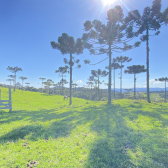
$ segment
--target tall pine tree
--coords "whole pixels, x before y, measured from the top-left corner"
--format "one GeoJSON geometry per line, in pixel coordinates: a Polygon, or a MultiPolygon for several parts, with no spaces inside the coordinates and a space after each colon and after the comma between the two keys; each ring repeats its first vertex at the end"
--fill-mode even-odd
{"type": "Polygon", "coordinates": [[[134,100],[136,97],[136,74],[143,73],[141,72],[146,72],[146,68],[145,70],[144,65],[132,65],[134,66],[129,66],[128,65],[127,70],[123,71],[125,72],[123,73],[134,74],[134,100]]]}
{"type": "Polygon", "coordinates": [[[147,76],[147,99],[150,104],[151,100],[150,102],[149,84],[149,45],[149,36],[152,36],[157,35],[161,32],[158,30],[162,27],[161,26],[165,24],[166,26],[168,23],[168,6],[162,13],[161,10],[161,0],[154,0],[152,6],[153,7],[147,7],[143,10],[143,14],[141,16],[138,10],[131,11],[128,13],[128,17],[125,19],[126,23],[131,23],[137,29],[138,29],[135,34],[137,36],[143,34],[145,34],[141,36],[141,41],[145,41],[146,43],[146,48],[147,54],[146,58],[147,76]],[[156,33],[151,35],[150,32],[153,31],[156,33]]]}
{"type": "Polygon", "coordinates": [[[168,82],[168,77],[161,77],[163,78],[155,79],[155,81],[165,82],[165,103],[166,101],[166,82],[168,82]]]}
{"type": "MultiPolygon", "coordinates": [[[[128,23],[130,22],[124,23],[125,20],[122,8],[120,6],[116,6],[112,9],[107,10],[107,24],[103,24],[102,22],[98,20],[90,21],[86,21],[84,24],[84,30],[88,33],[84,33],[82,39],[83,39],[85,48],[89,49],[90,53],[93,54],[106,54],[109,56],[103,60],[109,59],[109,72],[108,93],[108,104],[111,104],[111,66],[112,52],[122,52],[131,49],[140,45],[140,42],[137,42],[133,45],[128,45],[127,42],[134,37],[134,33],[132,31],[132,26],[128,23]]],[[[86,59],[85,63],[89,63],[86,59]]],[[[103,61],[102,59],[99,63],[103,61]]]]}
{"type": "MultiPolygon", "coordinates": [[[[68,62],[70,66],[70,94],[69,105],[73,104],[72,103],[71,93],[72,87],[72,68],[74,64],[73,60],[73,56],[71,55],[76,54],[78,55],[83,53],[83,48],[84,50],[82,40],[79,38],[75,41],[73,37],[68,35],[69,34],[63,33],[62,32],[62,36],[58,37],[58,42],[52,41],[51,40],[51,45],[53,49],[56,49],[60,51],[63,55],[65,54],[69,54],[70,58],[70,61],[68,62]]],[[[65,64],[67,61],[65,58],[64,60],[65,64]]]]}

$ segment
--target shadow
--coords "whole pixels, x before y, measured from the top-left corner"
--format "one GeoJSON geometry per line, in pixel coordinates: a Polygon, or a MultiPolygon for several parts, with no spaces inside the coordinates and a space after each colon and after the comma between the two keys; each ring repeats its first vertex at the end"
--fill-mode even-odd
{"type": "Polygon", "coordinates": [[[15,129],[0,137],[0,142],[13,141],[15,142],[16,140],[25,138],[25,136],[29,135],[31,132],[31,135],[29,139],[33,140],[37,139],[35,138],[40,135],[40,133],[44,131],[44,128],[41,126],[40,125],[36,126],[35,126],[30,125],[26,126],[15,129]]]}
{"type": "Polygon", "coordinates": [[[86,160],[83,163],[83,167],[90,168],[96,167],[97,168],[109,168],[113,167],[116,168],[153,167],[161,168],[162,167],[168,167],[168,147],[167,138],[168,114],[166,111],[166,107],[161,106],[161,109],[157,106],[152,105],[151,111],[141,108],[143,107],[142,103],[136,102],[134,107],[130,106],[130,103],[126,102],[121,105],[117,104],[108,105],[98,103],[98,105],[90,103],[86,108],[85,104],[79,106],[71,107],[63,105],[58,108],[46,110],[45,108],[38,111],[17,111],[10,113],[1,113],[0,120],[1,125],[12,122],[24,120],[29,122],[30,125],[28,125],[14,129],[0,137],[0,143],[6,143],[10,141],[15,141],[26,138],[33,141],[40,139],[46,140],[50,137],[54,138],[63,137],[68,137],[77,126],[84,125],[89,125],[91,133],[95,133],[95,137],[89,145],[89,153],[86,160]],[[35,123],[42,122],[47,122],[50,121],[52,122],[46,126],[35,123]]]}
{"type": "MultiPolygon", "coordinates": [[[[71,117],[64,118],[63,115],[61,118],[58,114],[57,119],[60,118],[62,119],[51,123],[50,125],[46,127],[42,125],[34,123],[32,119],[31,117],[32,125],[28,125],[14,129],[13,130],[8,132],[8,133],[1,136],[0,137],[0,143],[5,143],[9,141],[14,141],[14,142],[20,139],[28,139],[33,141],[37,141],[39,139],[47,139],[50,137],[56,138],[60,137],[64,137],[69,136],[72,129],[74,129],[74,126],[67,122],[71,120],[71,117]]],[[[47,119],[44,120],[47,121],[47,119]]],[[[53,116],[52,117],[53,119],[53,116]]]]}
{"type": "Polygon", "coordinates": [[[88,167],[86,168],[93,167],[99,168],[106,167],[108,168],[113,167],[122,167],[123,165],[127,167],[131,167],[133,165],[129,162],[130,158],[126,153],[125,150],[128,146],[128,148],[133,148],[133,143],[130,141],[124,141],[124,138],[126,138],[130,129],[128,128],[124,125],[124,121],[122,117],[119,117],[121,111],[125,111],[126,110],[119,105],[105,105],[100,111],[94,110],[96,109],[93,110],[98,116],[95,121],[91,126],[91,130],[97,133],[98,137],[98,138],[91,146],[91,148],[90,153],[88,157],[87,162],[84,167],[88,167]]]}
{"type": "Polygon", "coordinates": [[[135,123],[135,119],[139,119],[139,115],[146,117],[153,117],[152,113],[147,111],[147,112],[140,111],[138,107],[131,114],[128,108],[118,105],[106,105],[99,111],[96,109],[92,109],[91,113],[95,113],[95,117],[96,119],[91,126],[91,130],[97,133],[98,137],[91,145],[90,152],[86,163],[84,167],[90,168],[93,167],[99,168],[104,167],[128,168],[129,167],[163,167],[168,167],[168,160],[165,158],[168,158],[168,144],[166,140],[166,136],[167,134],[165,128],[167,128],[167,124],[163,126],[163,121],[168,123],[168,118],[166,119],[160,115],[166,112],[154,114],[155,118],[149,122],[150,124],[148,128],[143,127],[143,120],[141,121],[142,123],[135,123]],[[155,122],[158,117],[162,122],[157,125],[158,121],[155,122]],[[141,127],[138,130],[138,125],[141,127]],[[131,126],[132,123],[135,126],[131,126]]]}

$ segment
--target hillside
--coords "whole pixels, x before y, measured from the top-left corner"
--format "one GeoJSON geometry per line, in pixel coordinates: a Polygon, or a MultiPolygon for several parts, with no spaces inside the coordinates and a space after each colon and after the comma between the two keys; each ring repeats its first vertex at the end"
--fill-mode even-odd
{"type": "MultiPolygon", "coordinates": [[[[122,99],[113,101],[112,105],[107,105],[105,101],[90,101],[78,98],[72,98],[72,105],[69,106],[68,100],[63,100],[63,96],[51,95],[43,94],[35,92],[16,90],[16,92],[12,92],[13,113],[9,113],[8,110],[0,110],[0,167],[4,168],[11,167],[78,167],[92,168],[93,167],[104,168],[114,167],[118,168],[139,167],[150,167],[159,168],[168,167],[168,144],[167,140],[168,134],[168,103],[153,103],[149,104],[145,101],[138,101],[122,99]]],[[[2,99],[8,99],[8,89],[0,87],[2,91],[2,99]]]]}

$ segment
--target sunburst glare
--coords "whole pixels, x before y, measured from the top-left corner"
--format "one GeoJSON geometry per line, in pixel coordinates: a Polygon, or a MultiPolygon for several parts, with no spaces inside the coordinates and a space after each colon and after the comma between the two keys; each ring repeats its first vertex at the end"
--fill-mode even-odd
{"type": "Polygon", "coordinates": [[[102,0],[102,4],[105,6],[111,5],[117,0],[102,0]]]}

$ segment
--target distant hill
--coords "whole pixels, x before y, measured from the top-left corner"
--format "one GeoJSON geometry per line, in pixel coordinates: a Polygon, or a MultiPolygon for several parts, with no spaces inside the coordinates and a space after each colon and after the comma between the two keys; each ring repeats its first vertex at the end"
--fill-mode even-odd
{"type": "MultiPolygon", "coordinates": [[[[165,91],[165,89],[165,88],[150,88],[150,92],[161,91],[161,90],[165,91]]],[[[146,88],[136,88],[136,91],[139,92],[146,92],[146,88]]],[[[77,87],[76,90],[80,91],[80,90],[84,88],[82,87],[77,87]]],[[[116,92],[120,92],[120,89],[118,88],[115,89],[116,92]]],[[[122,92],[127,92],[126,89],[125,91],[123,87],[122,92]]],[[[128,88],[133,90],[129,92],[132,92],[134,91],[134,88],[128,88]]],[[[107,91],[109,89],[103,89],[107,91]]],[[[166,88],[166,89],[168,92],[168,88],[166,88]]],[[[113,87],[111,90],[113,91],[113,87]]],[[[57,86],[56,86],[57,88],[59,87],[57,86]]],[[[61,87],[60,86],[60,88],[61,88],[61,87]]],[[[74,88],[73,87],[73,89],[74,89],[74,88]]]]}
{"type": "MultiPolygon", "coordinates": [[[[165,88],[150,88],[150,92],[159,91],[163,90],[164,92],[165,88]]],[[[139,92],[146,92],[147,89],[145,88],[136,88],[136,91],[139,92]]],[[[120,89],[118,88],[115,89],[116,92],[120,92],[120,89]]],[[[126,90],[122,89],[122,92],[128,92],[126,90]]],[[[134,91],[134,88],[129,88],[133,90],[129,92],[132,92],[134,91]]],[[[165,89],[168,90],[168,88],[165,89]]],[[[107,89],[106,89],[104,90],[109,90],[107,89]]],[[[112,90],[113,90],[113,89],[112,88],[112,90]]]]}

